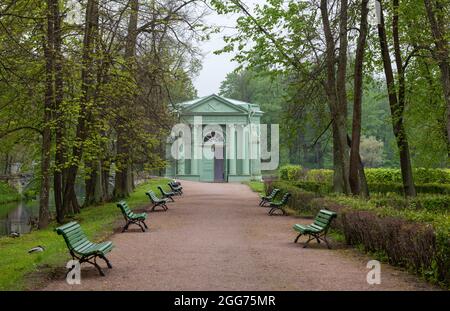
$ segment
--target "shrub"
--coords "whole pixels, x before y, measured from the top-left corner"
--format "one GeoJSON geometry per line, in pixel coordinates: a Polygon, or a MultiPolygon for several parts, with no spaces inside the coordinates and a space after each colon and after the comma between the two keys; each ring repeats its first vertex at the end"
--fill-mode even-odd
{"type": "Polygon", "coordinates": [[[424,209],[429,211],[440,212],[445,212],[450,211],[450,195],[432,195],[434,194],[420,195],[413,199],[406,199],[402,196],[398,195],[387,194],[389,195],[372,195],[369,202],[373,204],[378,207],[386,207],[386,206],[394,208],[424,209]]]}
{"type": "MultiPolygon", "coordinates": [[[[413,169],[414,179],[415,183],[420,184],[437,183],[450,184],[450,171],[443,169],[436,169],[416,168],[413,169]]],[[[402,183],[401,173],[400,169],[380,168],[367,168],[365,170],[366,178],[368,183],[402,183]]]]}
{"type": "Polygon", "coordinates": [[[308,171],[307,172],[306,177],[306,181],[313,182],[326,183],[331,185],[333,180],[333,170],[327,169],[312,169],[308,171]]]}
{"type": "Polygon", "coordinates": [[[353,245],[362,245],[366,251],[384,253],[391,264],[402,266],[408,268],[434,282],[450,286],[450,218],[447,214],[431,213],[427,211],[401,210],[388,207],[376,207],[372,204],[357,199],[338,197],[334,198],[317,198],[309,201],[309,209],[313,215],[323,208],[337,212],[339,217],[332,224],[332,228],[343,233],[348,244],[353,245]]]}
{"type": "MultiPolygon", "coordinates": [[[[414,180],[416,184],[450,184],[450,169],[436,169],[416,168],[413,170],[414,176],[414,180]]],[[[382,168],[366,168],[365,171],[367,182],[371,184],[395,183],[402,184],[401,169],[382,168]]],[[[313,182],[332,183],[333,177],[333,170],[327,169],[312,169],[307,172],[305,180],[313,182]]]]}
{"type": "MultiPolygon", "coordinates": [[[[369,183],[369,188],[370,192],[375,193],[392,193],[403,194],[403,187],[402,183],[385,182],[383,183],[369,183]]],[[[440,194],[450,194],[450,184],[427,183],[429,184],[417,184],[415,185],[417,193],[440,194]]]]}
{"type": "Polygon", "coordinates": [[[289,181],[293,181],[301,179],[303,175],[303,170],[301,166],[299,165],[285,165],[279,168],[279,175],[280,179],[289,181]]]}
{"type": "Polygon", "coordinates": [[[322,194],[329,193],[333,190],[331,184],[325,183],[315,182],[311,182],[299,181],[294,183],[294,185],[304,190],[318,193],[322,194]]]}

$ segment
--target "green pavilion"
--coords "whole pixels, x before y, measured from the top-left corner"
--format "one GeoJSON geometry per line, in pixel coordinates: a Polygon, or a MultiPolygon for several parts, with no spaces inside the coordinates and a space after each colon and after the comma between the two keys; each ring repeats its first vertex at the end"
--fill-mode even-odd
{"type": "Polygon", "coordinates": [[[171,136],[167,139],[166,158],[168,164],[166,168],[166,176],[179,179],[208,182],[236,182],[261,179],[261,166],[260,119],[263,114],[258,105],[227,98],[213,94],[212,95],[181,103],[177,105],[177,111],[179,122],[172,130],[171,136]]]}

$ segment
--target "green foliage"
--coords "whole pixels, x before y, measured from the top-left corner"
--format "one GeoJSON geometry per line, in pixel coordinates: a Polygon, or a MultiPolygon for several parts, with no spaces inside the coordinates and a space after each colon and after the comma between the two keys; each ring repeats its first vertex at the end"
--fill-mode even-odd
{"type": "Polygon", "coordinates": [[[297,181],[293,183],[293,184],[298,187],[307,191],[315,192],[318,193],[323,194],[332,192],[332,185],[328,183],[315,182],[301,181],[297,181]]]}
{"type": "Polygon", "coordinates": [[[450,194],[443,195],[429,194],[421,194],[415,198],[409,198],[407,199],[403,196],[398,194],[392,193],[388,193],[386,194],[375,194],[371,195],[369,202],[377,206],[382,207],[403,208],[419,210],[422,209],[430,211],[441,212],[450,212],[450,194]]]}
{"type": "Polygon", "coordinates": [[[312,169],[307,171],[306,177],[306,181],[313,182],[332,184],[333,176],[334,173],[333,170],[327,169],[312,169]]]}
{"type": "Polygon", "coordinates": [[[383,161],[382,154],[383,156],[383,146],[384,146],[383,142],[378,140],[373,136],[366,137],[362,135],[360,145],[360,155],[365,167],[376,167],[381,165],[383,161]]]}
{"type": "MultiPolygon", "coordinates": [[[[369,190],[374,193],[393,193],[402,194],[404,193],[403,188],[403,184],[390,182],[383,183],[369,183],[369,190]]],[[[450,194],[450,184],[429,183],[427,184],[417,184],[415,185],[417,193],[440,194],[450,194]]]]}
{"type": "MultiPolygon", "coordinates": [[[[434,183],[439,184],[450,184],[450,169],[438,169],[418,168],[414,168],[413,171],[415,184],[430,184],[434,183]]],[[[400,169],[384,168],[365,168],[365,173],[368,184],[380,184],[384,183],[389,184],[402,182],[401,172],[400,169]]],[[[306,172],[306,181],[320,182],[325,183],[332,183],[333,171],[328,169],[313,169],[306,172]]]]}
{"type": "Polygon", "coordinates": [[[284,165],[279,168],[279,178],[283,180],[292,181],[299,180],[304,175],[303,168],[299,165],[284,165]]]}
{"type": "Polygon", "coordinates": [[[0,204],[2,204],[16,201],[20,200],[20,194],[12,187],[6,182],[4,181],[0,181],[0,204]]]}

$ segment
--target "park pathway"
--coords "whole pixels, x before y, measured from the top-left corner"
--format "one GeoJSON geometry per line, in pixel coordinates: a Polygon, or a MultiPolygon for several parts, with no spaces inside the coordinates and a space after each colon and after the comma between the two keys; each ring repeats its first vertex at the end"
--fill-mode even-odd
{"type": "Polygon", "coordinates": [[[337,247],[330,250],[314,243],[304,250],[301,243],[294,244],[295,233],[291,228],[294,223],[307,223],[312,221],[294,217],[268,216],[265,208],[258,207],[258,196],[243,184],[213,184],[183,181],[185,193],[182,197],[176,197],[176,203],[169,203],[169,211],[149,213],[149,232],[143,233],[132,227],[127,233],[118,233],[110,237],[115,246],[109,257],[114,269],[105,269],[106,277],[100,277],[95,269],[88,264],[83,264],[81,285],[67,285],[62,276],[48,285],[45,290],[317,290],[425,290],[433,288],[407,273],[386,265],[382,266],[381,285],[368,285],[366,280],[368,256],[358,255],[355,251],[337,247]]]}

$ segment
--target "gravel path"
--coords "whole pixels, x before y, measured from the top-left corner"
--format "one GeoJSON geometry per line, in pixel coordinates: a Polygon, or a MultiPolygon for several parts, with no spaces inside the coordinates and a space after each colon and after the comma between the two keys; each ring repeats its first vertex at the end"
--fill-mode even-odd
{"type": "Polygon", "coordinates": [[[114,268],[110,270],[105,268],[106,277],[100,277],[93,266],[83,263],[81,285],[68,285],[63,278],[51,282],[45,289],[50,290],[268,290],[426,290],[434,288],[403,271],[383,264],[380,285],[368,285],[366,281],[366,263],[370,258],[360,255],[356,251],[336,248],[329,250],[312,242],[309,248],[303,249],[301,243],[294,244],[295,233],[291,228],[294,223],[308,223],[312,220],[290,217],[268,216],[265,208],[258,207],[258,196],[243,184],[212,184],[182,181],[186,193],[174,203],[170,203],[168,212],[150,212],[148,222],[150,229],[146,234],[131,228],[128,232],[115,234],[111,238],[115,247],[108,256],[114,268]]]}

